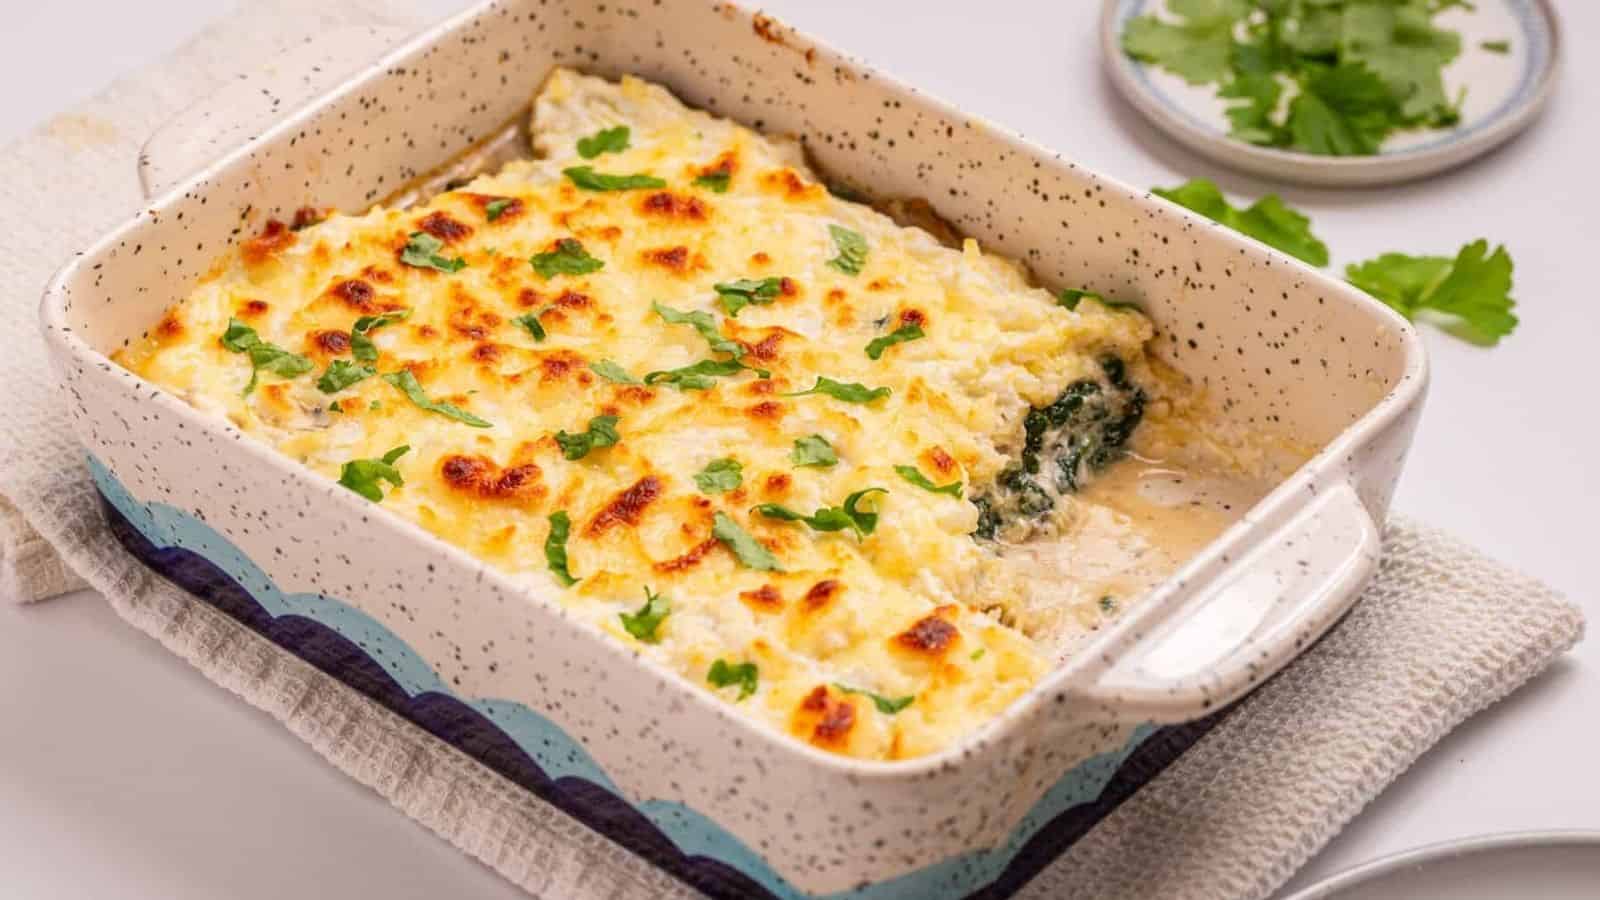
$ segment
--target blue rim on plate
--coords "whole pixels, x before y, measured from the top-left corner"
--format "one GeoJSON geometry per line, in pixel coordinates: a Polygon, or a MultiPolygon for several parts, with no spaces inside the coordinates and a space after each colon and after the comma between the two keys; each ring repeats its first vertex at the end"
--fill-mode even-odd
{"type": "Polygon", "coordinates": [[[1378,155],[1341,157],[1315,155],[1253,145],[1229,137],[1214,86],[1190,87],[1174,76],[1130,58],[1121,50],[1121,35],[1129,19],[1166,8],[1163,0],[1105,0],[1101,23],[1101,47],[1110,78],[1124,98],[1159,129],[1193,151],[1224,165],[1265,177],[1318,186],[1375,186],[1420,178],[1457,166],[1491,151],[1527,128],[1546,105],[1556,82],[1562,46],[1558,19],[1548,0],[1478,0],[1479,13],[1469,13],[1455,23],[1466,28],[1477,22],[1498,21],[1514,30],[1464,35],[1463,56],[1445,72],[1451,89],[1468,88],[1463,124],[1447,131],[1414,132],[1393,141],[1378,155]],[[1482,39],[1510,39],[1511,53],[1491,58],[1479,45],[1482,39]]]}

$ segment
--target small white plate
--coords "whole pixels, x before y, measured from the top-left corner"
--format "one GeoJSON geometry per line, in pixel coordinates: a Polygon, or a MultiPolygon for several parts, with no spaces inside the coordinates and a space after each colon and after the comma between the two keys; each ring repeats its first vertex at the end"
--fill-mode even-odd
{"type": "Polygon", "coordinates": [[[1433,845],[1384,858],[1344,872],[1284,900],[1416,900],[1423,897],[1456,900],[1505,900],[1509,898],[1538,898],[1542,900],[1591,900],[1600,895],[1600,832],[1558,831],[1524,833],[1478,838],[1433,845]]]}
{"type": "Polygon", "coordinates": [[[1391,136],[1378,155],[1358,157],[1321,156],[1255,146],[1229,137],[1224,101],[1216,96],[1217,85],[1189,85],[1180,77],[1134,60],[1121,50],[1121,35],[1127,22],[1138,15],[1166,12],[1166,0],[1106,0],[1101,23],[1102,50],[1112,81],[1129,102],[1169,136],[1218,163],[1271,178],[1319,186],[1366,186],[1395,183],[1434,174],[1485,154],[1524,130],[1543,108],[1553,88],[1559,63],[1561,39],[1556,15],[1547,0],[1475,0],[1476,11],[1453,9],[1441,13],[1435,21],[1462,34],[1462,55],[1445,69],[1445,82],[1452,96],[1463,87],[1467,88],[1461,123],[1452,128],[1408,131],[1391,136]],[[1510,41],[1510,53],[1500,54],[1482,48],[1484,41],[1510,41]]]}

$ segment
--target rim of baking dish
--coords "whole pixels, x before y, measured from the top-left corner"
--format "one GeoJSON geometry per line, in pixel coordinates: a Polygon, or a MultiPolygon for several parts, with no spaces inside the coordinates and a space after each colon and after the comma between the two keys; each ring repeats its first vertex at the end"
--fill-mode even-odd
{"type": "MultiPolygon", "coordinates": [[[[905,760],[870,760],[830,753],[738,712],[676,671],[626,648],[591,624],[564,616],[562,620],[585,632],[619,664],[641,666],[686,695],[685,699],[777,749],[859,780],[893,780],[930,776],[1000,744],[1047,705],[1062,705],[1073,716],[1073,687],[1108,670],[1121,653],[1136,645],[1145,623],[1165,612],[1169,603],[1221,575],[1255,532],[1281,521],[1297,508],[1314,476],[1339,473],[1344,457],[1408,411],[1425,389],[1429,365],[1420,337],[1410,322],[1372,297],[1300,261],[1115,178],[1078,165],[1108,187],[1160,214],[1179,217],[1236,251],[1294,270],[1317,288],[1390,324],[1395,331],[1402,364],[1386,394],[1218,536],[1142,598],[1132,611],[1060,663],[1002,711],[938,752],[905,760]]],[[[500,0],[485,0],[411,36],[332,88],[286,113],[280,120],[173,186],[69,261],[49,282],[41,302],[40,319],[46,340],[66,356],[89,361],[138,389],[145,399],[186,423],[241,439],[249,437],[229,422],[204,413],[162,387],[133,374],[84,341],[65,321],[68,284],[132,231],[156,220],[165,210],[206,189],[208,182],[250,157],[256,148],[295,132],[334,101],[373,86],[396,64],[434,45],[497,6],[500,0]]],[[[399,515],[375,506],[256,439],[236,440],[238,451],[361,515],[366,515],[514,592],[560,612],[560,605],[538,585],[525,584],[399,515]]],[[[978,114],[964,112],[882,70],[784,23],[782,27],[831,61],[870,72],[873,79],[919,99],[940,114],[970,123],[979,134],[1051,165],[1068,165],[1062,155],[978,114]]],[[[772,17],[726,1],[719,5],[751,19],[772,17]]]]}

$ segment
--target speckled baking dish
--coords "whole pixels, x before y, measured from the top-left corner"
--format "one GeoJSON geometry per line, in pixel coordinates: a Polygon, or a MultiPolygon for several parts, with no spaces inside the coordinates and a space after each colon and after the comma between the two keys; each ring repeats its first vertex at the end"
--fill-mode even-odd
{"type": "Polygon", "coordinates": [[[1235,700],[1290,661],[1345,611],[1377,559],[1378,531],[1425,393],[1425,362],[1415,333],[1397,316],[1345,284],[931,99],[761,15],[693,0],[488,2],[413,39],[174,188],[68,265],[48,289],[41,314],[69,408],[118,532],[151,566],[700,888],[721,896],[939,898],[1005,894],[1036,868],[1072,816],[1092,804],[1156,725],[1196,720],[1235,700]],[[1137,607],[970,739],[935,756],[888,764],[835,757],[746,721],[699,689],[573,620],[488,567],[110,363],[107,355],[143,333],[231,243],[309,203],[357,210],[460,154],[516,116],[556,62],[611,76],[629,72],[665,83],[689,102],[769,131],[800,135],[822,168],[891,196],[926,196],[941,215],[991,248],[1027,262],[1042,280],[1140,300],[1159,328],[1158,353],[1205,386],[1230,420],[1312,442],[1321,452],[1137,607]]]}

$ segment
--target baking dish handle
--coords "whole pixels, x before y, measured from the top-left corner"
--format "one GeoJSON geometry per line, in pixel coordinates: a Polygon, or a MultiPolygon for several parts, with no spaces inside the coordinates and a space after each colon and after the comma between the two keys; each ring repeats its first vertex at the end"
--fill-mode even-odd
{"type": "Polygon", "coordinates": [[[138,163],[141,186],[147,199],[160,195],[225,154],[250,141],[281,118],[338,85],[347,76],[399,43],[409,32],[402,27],[376,25],[335,27],[284,48],[264,65],[242,74],[159,126],[142,147],[138,163]]]}
{"type": "Polygon", "coordinates": [[[1344,482],[1325,490],[1238,561],[1221,580],[1205,584],[1142,637],[1095,681],[1075,690],[1076,698],[1118,721],[1129,723],[1171,723],[1194,720],[1238,699],[1286,665],[1348,610],[1379,561],[1380,529],[1350,483],[1344,482]]]}

